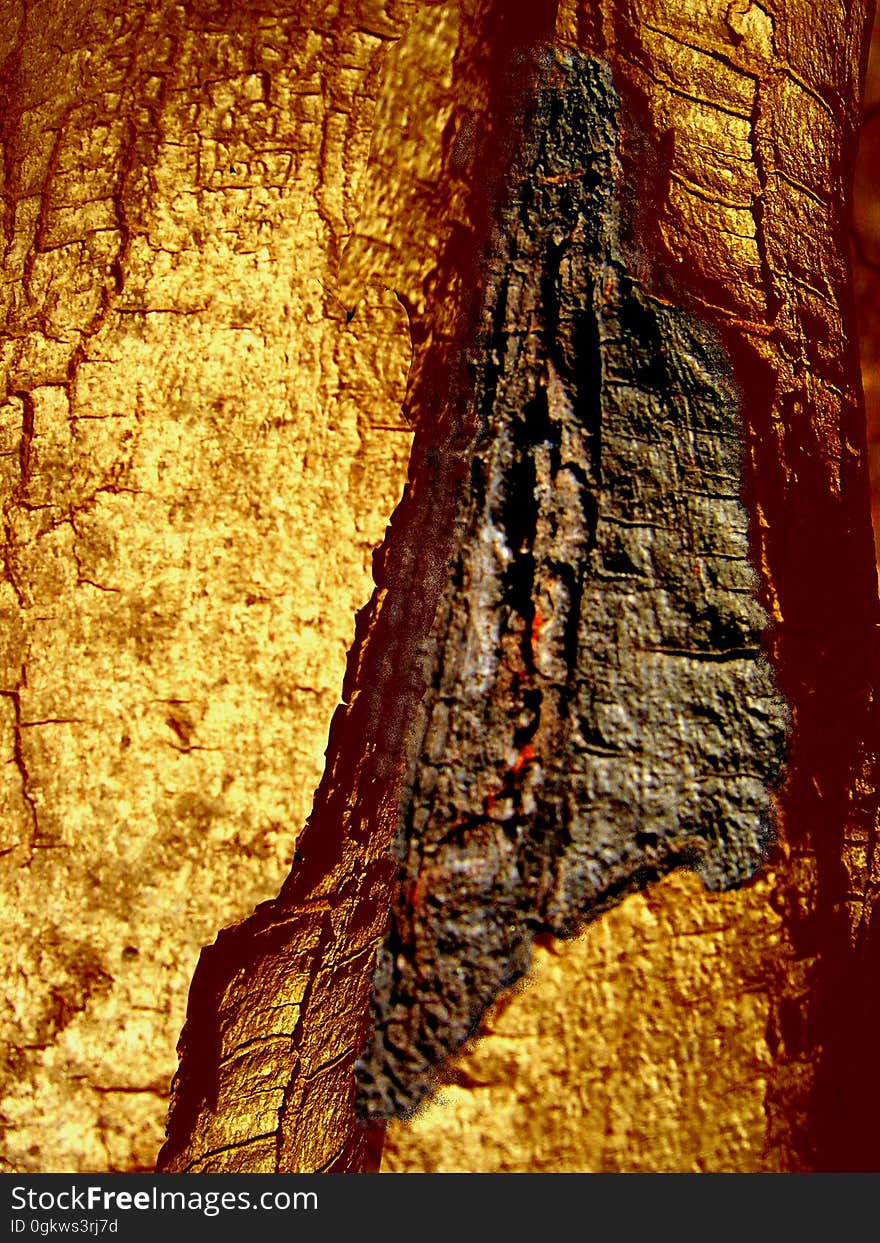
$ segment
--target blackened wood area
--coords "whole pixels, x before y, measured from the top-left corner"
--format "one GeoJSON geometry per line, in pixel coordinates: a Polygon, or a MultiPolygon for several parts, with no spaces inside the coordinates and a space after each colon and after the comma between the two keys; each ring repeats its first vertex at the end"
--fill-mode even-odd
{"type": "Polygon", "coordinates": [[[787,714],[761,651],[766,616],[756,600],[741,493],[742,447],[736,394],[725,357],[710,329],[649,297],[628,270],[620,241],[621,173],[616,156],[616,96],[606,66],[578,55],[548,55],[535,116],[491,258],[483,311],[473,350],[475,435],[436,619],[421,656],[426,692],[411,737],[396,845],[400,886],[376,973],[373,1037],[358,1067],[360,1112],[369,1116],[407,1115],[421,1102],[435,1067],[472,1034],[486,1005],[529,967],[532,938],[541,931],[568,937],[597,913],[676,866],[692,865],[712,889],[735,886],[755,873],[771,836],[771,794],[783,754],[787,714]]]}

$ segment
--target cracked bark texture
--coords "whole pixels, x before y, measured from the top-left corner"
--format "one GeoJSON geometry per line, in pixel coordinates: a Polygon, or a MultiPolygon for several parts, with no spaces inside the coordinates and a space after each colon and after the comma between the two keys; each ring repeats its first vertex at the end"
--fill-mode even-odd
{"type": "Polygon", "coordinates": [[[335,15],[325,5],[4,2],[0,8],[3,111],[3,401],[0,418],[3,523],[1,765],[3,1161],[18,1170],[152,1168],[161,1138],[188,986],[201,945],[279,888],[321,770],[328,722],[338,697],[355,610],[370,594],[370,558],[401,487],[411,435],[399,411],[410,353],[406,313],[391,293],[371,288],[350,325],[332,287],[336,263],[354,224],[383,52],[407,24],[406,5],[356,4],[335,15]]]}
{"type": "MultiPolygon", "coordinates": [[[[6,2],[0,40],[7,105],[2,122],[7,327],[6,562],[25,603],[4,586],[4,910],[5,1161],[15,1169],[146,1168],[156,1150],[185,991],[198,946],[277,889],[312,794],[357,602],[367,594],[369,552],[398,493],[409,438],[397,411],[410,344],[402,305],[373,282],[396,289],[409,312],[417,378],[449,335],[468,283],[452,272],[456,244],[475,227],[470,194],[480,140],[492,126],[492,53],[499,27],[478,4],[106,5],[6,2]],[[28,864],[33,823],[18,758],[47,843],[28,864]],[[25,459],[31,499],[18,490],[25,459]]],[[[744,411],[762,595],[775,619],[796,737],[778,855],[753,884],[733,894],[706,894],[694,876],[679,874],[604,914],[584,939],[537,946],[530,987],[491,1008],[483,1038],[454,1072],[444,1105],[388,1132],[387,1169],[777,1169],[824,1162],[865,1160],[864,1118],[875,1116],[871,993],[877,778],[871,701],[875,583],[870,579],[863,441],[842,239],[866,4],[842,4],[821,21],[805,1],[612,0],[560,7],[558,38],[608,59],[626,106],[622,146],[642,168],[643,248],[679,264],[673,301],[725,330],[739,383],[755,376],[744,411]],[[814,1093],[821,1050],[829,1089],[814,1093]]],[[[255,1093],[245,1057],[225,1087],[224,1168],[233,1168],[238,1140],[275,1126],[283,1090],[255,1093]]],[[[271,972],[284,956],[268,953],[259,988],[288,1020],[272,1054],[281,1061],[308,981],[271,972]]],[[[298,1120],[304,1134],[328,1135],[339,1119],[334,1091],[298,1120]]],[[[303,1159],[326,1164],[334,1154],[318,1140],[303,1159]]],[[[241,1040],[230,1008],[222,1035],[241,1040]]],[[[262,1142],[266,1169],[278,1147],[262,1142]]]]}
{"type": "Polygon", "coordinates": [[[437,1064],[467,1041],[488,1003],[528,969],[535,934],[571,935],[597,914],[676,867],[689,863],[713,890],[742,885],[762,862],[772,830],[769,785],[779,777],[787,716],[759,647],[766,617],[754,598],[745,513],[740,502],[742,442],[730,369],[711,333],[687,315],[647,298],[628,272],[620,242],[621,179],[616,157],[618,100],[603,62],[570,53],[547,61],[492,258],[474,346],[476,444],[455,520],[455,544],[424,658],[426,689],[409,743],[394,853],[400,862],[397,897],[376,969],[371,1040],[358,1064],[359,1110],[367,1117],[407,1116],[420,1104],[437,1064]]]}

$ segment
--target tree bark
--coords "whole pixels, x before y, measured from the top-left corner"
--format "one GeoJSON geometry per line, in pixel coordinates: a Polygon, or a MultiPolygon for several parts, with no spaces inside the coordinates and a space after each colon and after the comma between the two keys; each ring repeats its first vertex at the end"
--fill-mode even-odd
{"type": "Polygon", "coordinates": [[[820,64],[827,77],[830,57],[838,78],[818,95],[802,77],[797,12],[770,16],[762,9],[728,11],[721,29],[690,28],[695,17],[608,7],[599,25],[583,16],[578,39],[609,57],[631,108],[625,158],[644,177],[644,147],[662,148],[659,122],[696,140],[669,153],[671,169],[658,168],[635,231],[646,259],[666,258],[666,265],[650,265],[649,279],[670,300],[711,317],[722,334],[740,384],[748,450],[747,495],[756,518],[753,534],[765,603],[776,623],[772,644],[778,679],[792,706],[795,732],[788,781],[782,799],[781,850],[791,852],[772,897],[782,909],[787,944],[783,955],[798,971],[766,970],[769,1025],[777,1061],[765,1101],[767,1124],[763,1160],[782,1169],[836,1163],[853,1133],[852,1121],[827,1108],[824,1081],[834,1081],[838,1103],[853,1091],[844,1064],[832,1052],[830,1022],[865,967],[861,949],[850,957],[843,917],[852,894],[841,883],[841,862],[855,833],[876,816],[876,794],[855,782],[855,772],[875,769],[872,685],[875,667],[876,600],[863,453],[842,449],[862,438],[854,357],[847,349],[839,303],[846,299],[845,268],[835,255],[845,214],[844,162],[852,150],[857,49],[865,14],[853,10],[820,64]],[[730,134],[749,141],[755,162],[744,175],[745,186],[729,182],[720,201],[717,186],[699,184],[723,174],[694,160],[700,129],[719,139],[721,115],[730,134]],[[784,125],[791,91],[809,103],[812,124],[822,126],[814,164],[805,163],[784,125]],[[811,204],[809,242],[782,257],[792,231],[792,195],[811,204]],[[834,609],[808,588],[807,570],[814,564],[835,588],[834,609]],[[829,738],[824,721],[843,718],[851,724],[829,738]],[[686,70],[703,76],[698,94],[686,87],[686,70]],[[819,178],[822,167],[830,175],[831,195],[819,178]],[[817,277],[820,237],[825,244],[817,277]],[[712,45],[723,36],[723,55],[712,45]]]}
{"type": "Polygon", "coordinates": [[[371,288],[350,325],[334,284],[339,255],[354,226],[383,53],[406,27],[412,9],[369,4],[334,15],[324,5],[76,4],[3,2],[0,26],[3,59],[3,541],[2,748],[2,998],[4,1162],[21,1171],[153,1168],[162,1135],[189,983],[202,945],[279,890],[321,771],[328,723],[338,698],[356,610],[370,594],[370,559],[400,492],[412,435],[399,413],[411,351],[405,310],[391,293],[371,288]]]}
{"type": "MultiPolygon", "coordinates": [[[[485,156],[500,178],[524,69],[512,53],[553,35],[549,8],[526,25],[517,5],[367,6],[250,12],[203,4],[69,10],[46,3],[9,9],[3,142],[7,288],[5,770],[8,893],[28,915],[4,948],[12,1001],[7,1025],[16,1056],[8,1161],[16,1168],[144,1166],[165,1090],[151,1050],[166,1048],[196,947],[277,888],[308,791],[337,677],[359,571],[395,490],[393,471],[373,497],[386,445],[406,445],[393,384],[404,357],[396,300],[376,293],[344,322],[371,276],[398,290],[413,334],[409,414],[430,436],[437,509],[421,508],[424,542],[409,567],[378,558],[376,600],[359,621],[357,650],[398,689],[395,715],[353,659],[312,818],[281,896],[205,950],[193,985],[165,1169],[356,1169],[368,1161],[368,1137],[354,1125],[352,1068],[366,1035],[373,962],[393,893],[397,787],[405,757],[405,720],[422,695],[417,626],[428,627],[445,553],[433,540],[467,453],[468,377],[455,367],[490,205],[477,185],[485,156]],[[393,615],[394,586],[404,577],[427,584],[418,618],[393,615]],[[311,557],[287,560],[303,529],[319,531],[311,557]],[[380,61],[386,68],[385,102],[374,112],[380,61]],[[338,478],[348,480],[340,508],[326,502],[338,478]],[[88,1119],[81,1131],[57,1125],[72,1113],[88,1119]]],[[[676,882],[655,892],[657,939],[644,950],[649,965],[672,945],[677,988],[723,921],[722,961],[741,1044],[764,1049],[756,1111],[734,1120],[705,1159],[699,1131],[680,1140],[639,1134],[639,1096],[613,1075],[628,1122],[600,1158],[610,1167],[677,1168],[874,1168],[875,921],[877,605],[844,237],[867,6],[852,4],[820,23],[808,5],[609,3],[559,7],[556,37],[608,62],[624,105],[620,139],[647,293],[713,326],[732,362],[747,450],[745,498],[778,684],[792,707],[794,730],[774,861],[758,883],[714,905],[676,882]]],[[[691,1084],[664,1107],[670,1120],[724,1105],[710,1020],[702,1012],[691,1084]]],[[[671,1000],[628,1051],[633,1079],[650,1084],[693,1012],[671,1000]]],[[[623,1032],[643,999],[580,982],[590,1028],[623,1032]]],[[[602,920],[624,958],[640,934],[632,903],[602,920]]],[[[568,1053],[575,1073],[594,1054],[568,1053]]],[[[571,1160],[600,1162],[586,1144],[571,1160]]]]}

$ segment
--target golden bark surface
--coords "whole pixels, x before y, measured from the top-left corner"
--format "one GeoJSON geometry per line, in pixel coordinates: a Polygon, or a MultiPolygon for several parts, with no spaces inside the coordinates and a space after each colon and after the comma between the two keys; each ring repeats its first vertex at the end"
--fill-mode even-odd
{"type": "Polygon", "coordinates": [[[384,1146],[382,1172],[493,1172],[744,1171],[766,1168],[764,1102],[774,1061],[765,1035],[770,1011],[767,978],[785,949],[779,918],[767,909],[773,878],[765,878],[744,903],[742,894],[708,894],[694,876],[680,873],[605,914],[578,940],[547,943],[536,949],[533,968],[524,985],[501,998],[484,1019],[472,1049],[447,1071],[439,1096],[408,1123],[390,1124],[384,1146]]]}
{"type": "Polygon", "coordinates": [[[369,594],[370,558],[399,492],[411,436],[399,413],[410,352],[406,314],[392,294],[372,289],[349,326],[335,290],[335,264],[352,227],[369,147],[379,61],[403,20],[367,3],[336,18],[324,5],[233,6],[229,5],[4,3],[4,185],[3,486],[2,807],[3,930],[1,935],[4,1161],[15,1170],[152,1168],[161,1139],[187,991],[201,945],[279,888],[322,767],[328,720],[338,699],[355,610],[369,594]]]}
{"type": "MultiPolygon", "coordinates": [[[[411,343],[396,289],[439,339],[449,327],[435,298],[437,263],[454,224],[468,226],[466,180],[455,168],[455,142],[483,119],[487,86],[478,42],[479,6],[399,4],[83,5],[4,4],[4,189],[4,596],[3,937],[5,1162],[13,1170],[149,1168],[156,1159],[187,990],[199,948],[278,890],[309,807],[353,629],[353,613],[369,594],[369,559],[402,486],[410,435],[399,414],[411,343]]],[[[787,825],[775,866],[739,894],[709,895],[687,874],[628,900],[573,943],[540,949],[527,987],[499,1002],[438,1103],[386,1135],[384,1169],[771,1169],[796,1167],[819,1048],[797,1028],[818,969],[818,949],[801,935],[822,887],[811,835],[826,835],[851,866],[850,925],[858,931],[869,881],[875,755],[853,754],[845,809],[819,769],[811,825],[787,825]]],[[[820,23],[806,0],[764,6],[744,0],[609,0],[559,12],[558,36],[609,57],[622,81],[640,90],[671,171],[655,208],[663,247],[705,281],[707,312],[732,325],[781,376],[765,435],[778,438],[784,490],[798,480],[791,439],[807,442],[829,497],[845,496],[861,464],[848,329],[842,316],[841,146],[854,132],[865,4],[850,4],[820,23]]],[[[285,1042],[233,1073],[207,1149],[239,1144],[250,1151],[246,1168],[274,1168],[288,1054],[285,1042]],[[249,1074],[273,1080],[257,1108],[249,1074]]],[[[332,1091],[288,1124],[304,1131],[297,1161],[332,1159],[339,1098],[332,1091]]],[[[753,526],[768,601],[784,625],[765,513],[753,526]]],[[[264,1002],[299,1010],[310,979],[272,978],[264,1002]]],[[[857,561],[867,537],[867,508],[854,534],[857,561]]],[[[367,956],[351,988],[370,979],[367,956]]]]}

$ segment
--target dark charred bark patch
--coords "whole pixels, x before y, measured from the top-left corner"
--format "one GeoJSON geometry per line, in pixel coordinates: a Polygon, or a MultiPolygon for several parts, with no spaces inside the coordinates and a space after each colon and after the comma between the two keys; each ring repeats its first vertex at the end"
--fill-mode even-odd
{"type": "Polygon", "coordinates": [[[755,599],[741,491],[741,446],[736,394],[728,363],[712,333],[688,314],[652,300],[629,271],[621,248],[620,173],[616,152],[616,98],[607,69],[598,61],[566,54],[546,64],[534,118],[488,269],[482,317],[471,356],[475,431],[470,485],[458,502],[452,555],[423,664],[427,687],[410,740],[396,846],[400,885],[375,977],[372,1038],[357,1067],[359,1108],[363,1116],[406,1115],[418,1107],[437,1065],[472,1034],[486,1005],[528,968],[536,934],[572,935],[589,918],[675,867],[690,863],[711,889],[738,886],[758,868],[772,829],[770,793],[781,766],[787,715],[760,650],[767,617],[755,599]]]}

